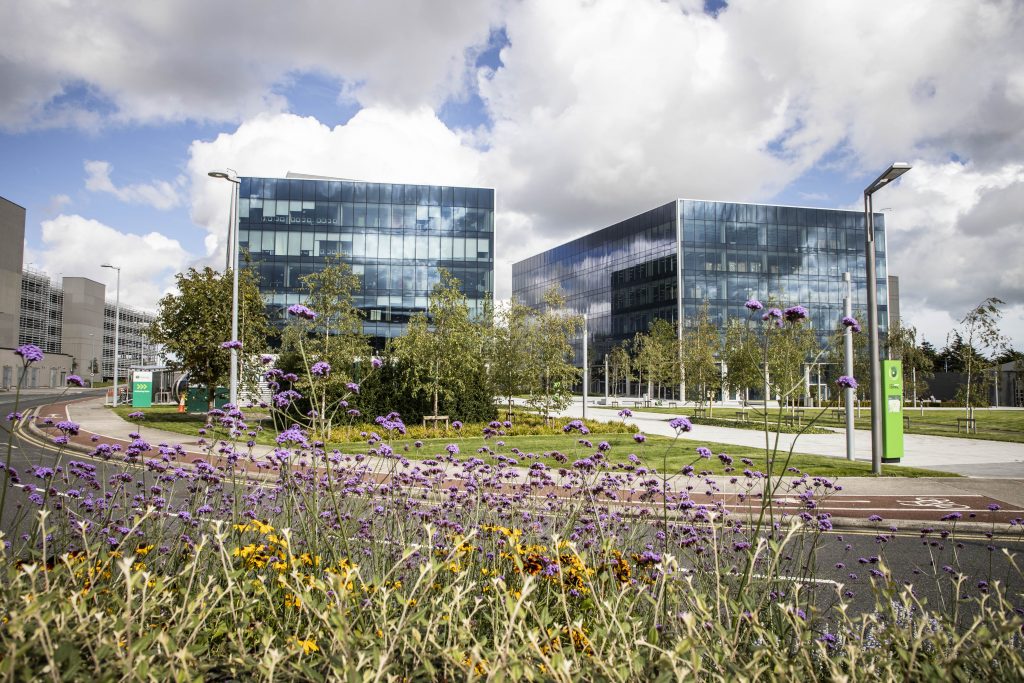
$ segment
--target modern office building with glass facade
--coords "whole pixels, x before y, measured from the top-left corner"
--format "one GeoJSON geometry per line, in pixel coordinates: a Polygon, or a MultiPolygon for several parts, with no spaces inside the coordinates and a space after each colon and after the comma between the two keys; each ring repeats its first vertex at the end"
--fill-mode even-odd
{"type": "Polygon", "coordinates": [[[258,272],[260,290],[270,307],[272,320],[283,321],[284,308],[305,298],[301,277],[321,269],[331,256],[350,264],[360,283],[355,302],[364,313],[364,331],[378,345],[402,332],[411,314],[427,308],[429,293],[439,280],[442,267],[454,275],[460,282],[473,314],[479,314],[493,293],[494,189],[367,182],[291,174],[284,178],[240,177],[239,247],[250,254],[252,267],[258,272]]]}
{"type": "MultiPolygon", "coordinates": [[[[599,362],[612,346],[647,330],[654,319],[691,321],[706,299],[713,321],[723,329],[728,319],[748,317],[744,304],[750,296],[784,305],[802,304],[810,310],[812,323],[823,339],[833,331],[842,315],[844,291],[842,273],[851,272],[854,311],[867,311],[864,213],[853,211],[679,199],[513,264],[513,294],[525,304],[540,308],[545,290],[557,286],[566,295],[570,309],[587,315],[593,362],[599,362]]],[[[884,215],[875,214],[877,275],[880,327],[887,328],[888,314],[884,215]]]]}

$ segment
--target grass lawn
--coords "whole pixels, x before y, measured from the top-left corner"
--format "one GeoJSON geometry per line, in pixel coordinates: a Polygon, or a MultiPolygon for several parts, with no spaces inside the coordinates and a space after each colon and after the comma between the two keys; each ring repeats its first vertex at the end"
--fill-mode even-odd
{"type": "MultiPolygon", "coordinates": [[[[696,470],[724,474],[724,465],[716,456],[709,460],[699,459],[694,450],[702,444],[716,453],[726,453],[733,458],[736,471],[740,472],[747,467],[753,470],[767,471],[764,449],[722,443],[684,440],[648,435],[645,443],[637,444],[629,434],[601,434],[596,432],[585,437],[595,446],[603,440],[612,445],[606,456],[611,463],[627,463],[629,454],[637,455],[642,465],[675,473],[688,464],[693,464],[696,470]],[[754,463],[748,466],[741,462],[740,458],[748,458],[754,463]]],[[[555,468],[570,465],[573,461],[593,454],[596,448],[578,444],[579,435],[559,435],[504,436],[505,446],[498,446],[499,439],[485,440],[479,435],[423,439],[421,448],[415,448],[413,439],[400,439],[392,442],[393,449],[411,459],[426,459],[445,453],[445,447],[452,443],[458,445],[462,459],[474,456],[478,448],[487,446],[499,454],[515,458],[525,467],[537,460],[555,468]],[[551,454],[558,451],[568,457],[568,463],[561,463],[551,454]],[[513,447],[538,457],[524,457],[510,452],[513,447]]],[[[871,463],[795,452],[789,465],[811,475],[832,477],[871,476],[871,463]]],[[[196,414],[178,414],[175,406],[158,406],[142,410],[147,415],[142,428],[149,427],[195,437],[199,428],[204,424],[204,416],[196,414]]],[[[925,477],[957,476],[948,473],[900,466],[884,468],[884,476],[925,477]]],[[[330,448],[336,448],[344,452],[366,452],[369,447],[364,441],[329,443],[330,448]]],[[[258,436],[257,443],[273,444],[273,435],[266,431],[258,436]]],[[[136,409],[118,406],[117,412],[123,417],[136,409]]],[[[780,467],[785,455],[782,451],[776,465],[780,467]]],[[[479,454],[482,459],[493,460],[489,455],[479,454]]]]}

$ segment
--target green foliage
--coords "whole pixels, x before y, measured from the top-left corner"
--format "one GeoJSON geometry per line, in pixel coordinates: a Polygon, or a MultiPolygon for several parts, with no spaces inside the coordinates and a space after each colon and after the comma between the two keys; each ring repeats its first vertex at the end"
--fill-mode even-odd
{"type": "Polygon", "coordinates": [[[430,298],[427,312],[414,315],[410,321],[406,333],[392,342],[391,353],[398,362],[395,367],[401,372],[400,383],[393,388],[409,391],[413,396],[430,401],[430,414],[480,418],[494,415],[493,391],[487,370],[485,354],[490,336],[489,321],[471,321],[467,299],[459,290],[459,281],[442,269],[440,282],[435,286],[430,298]]]}
{"type": "Polygon", "coordinates": [[[1002,315],[1000,307],[1006,303],[996,297],[990,297],[968,312],[960,322],[960,329],[954,332],[954,340],[960,343],[950,349],[951,355],[959,360],[967,377],[962,394],[958,393],[958,398],[966,408],[970,417],[974,406],[982,405],[982,401],[987,401],[977,384],[985,382],[984,371],[992,364],[983,355],[986,351],[992,354],[998,353],[1008,348],[1008,341],[999,328],[999,322],[1002,315]]]}
{"type": "Polygon", "coordinates": [[[726,365],[726,380],[729,387],[746,392],[761,389],[763,385],[763,375],[761,367],[763,356],[762,350],[755,333],[747,322],[734,319],[729,321],[726,331],[722,358],[726,365]]]}
{"type": "MultiPolygon", "coordinates": [[[[205,385],[208,389],[208,400],[212,406],[214,388],[228,377],[230,368],[230,351],[221,348],[221,343],[231,339],[232,271],[221,274],[208,267],[201,270],[191,269],[176,276],[177,293],[168,294],[159,301],[157,315],[148,332],[150,339],[163,346],[163,357],[168,364],[188,372],[192,385],[205,385]]],[[[239,272],[239,337],[244,346],[239,353],[241,371],[239,375],[241,387],[255,387],[259,371],[258,354],[266,348],[267,338],[272,333],[254,273],[246,267],[239,272]]]]}
{"type": "Polygon", "coordinates": [[[499,312],[499,320],[493,331],[493,341],[490,366],[490,372],[496,393],[506,399],[507,404],[506,413],[511,414],[513,397],[523,392],[530,384],[532,379],[538,372],[532,350],[536,320],[535,311],[513,298],[507,306],[499,312]]]}
{"type": "Polygon", "coordinates": [[[705,300],[694,320],[688,321],[683,333],[682,349],[683,353],[683,363],[688,392],[694,392],[701,404],[713,399],[716,392],[721,388],[722,380],[720,367],[717,362],[722,346],[722,338],[720,332],[712,321],[710,315],[709,303],[705,300]]]}
{"type": "Polygon", "coordinates": [[[304,394],[304,399],[292,405],[292,411],[302,415],[312,408],[328,419],[321,422],[329,430],[336,413],[339,401],[350,397],[351,392],[346,385],[356,379],[357,363],[368,364],[372,354],[368,340],[362,332],[362,314],[355,304],[354,298],[359,286],[358,278],[352,274],[350,266],[342,261],[328,260],[323,269],[300,278],[307,291],[304,304],[318,314],[314,322],[291,315],[282,333],[282,353],[277,366],[286,372],[295,372],[301,380],[292,387],[304,394]],[[321,361],[330,364],[330,373],[315,383],[309,381],[309,371],[313,364],[321,361]]]}
{"type": "Polygon", "coordinates": [[[582,327],[582,316],[569,314],[565,310],[565,297],[555,289],[550,289],[544,296],[545,305],[543,311],[535,315],[529,333],[530,356],[533,360],[527,384],[528,404],[545,416],[563,409],[571,402],[573,385],[582,374],[572,363],[573,352],[571,340],[580,334],[582,327]]]}
{"type": "Polygon", "coordinates": [[[619,388],[633,379],[632,367],[632,363],[627,346],[627,342],[622,342],[611,349],[608,356],[609,378],[613,393],[618,394],[619,388]]]}
{"type": "Polygon", "coordinates": [[[911,400],[914,396],[925,397],[929,386],[927,380],[933,377],[933,361],[926,352],[916,343],[917,329],[911,326],[904,327],[901,323],[897,322],[888,330],[884,344],[889,351],[890,358],[902,361],[903,373],[904,399],[911,400]]]}

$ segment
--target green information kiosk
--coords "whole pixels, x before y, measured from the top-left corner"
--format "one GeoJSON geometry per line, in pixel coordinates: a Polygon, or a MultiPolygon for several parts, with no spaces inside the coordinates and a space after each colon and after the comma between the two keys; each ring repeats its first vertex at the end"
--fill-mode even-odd
{"type": "Polygon", "coordinates": [[[132,406],[137,408],[142,407],[151,407],[152,403],[153,375],[152,371],[145,371],[137,370],[132,373],[132,406]]]}
{"type": "Polygon", "coordinates": [[[882,360],[882,367],[884,420],[883,421],[883,463],[899,463],[904,455],[904,444],[903,431],[904,427],[903,402],[903,381],[901,360],[882,360]]]}

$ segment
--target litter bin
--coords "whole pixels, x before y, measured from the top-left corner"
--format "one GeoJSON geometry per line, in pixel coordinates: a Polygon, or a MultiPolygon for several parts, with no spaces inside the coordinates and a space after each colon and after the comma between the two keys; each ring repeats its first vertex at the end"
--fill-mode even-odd
{"type": "Polygon", "coordinates": [[[186,396],[186,411],[189,413],[202,413],[206,412],[208,408],[207,399],[207,391],[205,387],[199,386],[197,387],[189,387],[186,396]]]}

